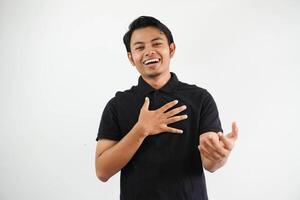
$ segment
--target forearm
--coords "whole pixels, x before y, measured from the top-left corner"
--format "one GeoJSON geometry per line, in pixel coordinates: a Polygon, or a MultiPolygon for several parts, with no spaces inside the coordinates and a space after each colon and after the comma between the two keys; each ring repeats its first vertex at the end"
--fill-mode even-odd
{"type": "Polygon", "coordinates": [[[100,155],[96,158],[96,169],[98,176],[102,181],[106,181],[112,176],[121,170],[130,160],[134,155],[142,143],[146,136],[146,135],[142,127],[137,124],[136,124],[125,137],[109,149],[105,151],[100,155]]]}

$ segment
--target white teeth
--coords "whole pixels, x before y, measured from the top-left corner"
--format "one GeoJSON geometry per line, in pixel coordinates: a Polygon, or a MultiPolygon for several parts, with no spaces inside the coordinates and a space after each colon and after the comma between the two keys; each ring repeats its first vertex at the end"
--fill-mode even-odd
{"type": "Polygon", "coordinates": [[[151,59],[144,62],[145,65],[146,63],[146,65],[152,62],[159,62],[159,59],[151,59]]]}

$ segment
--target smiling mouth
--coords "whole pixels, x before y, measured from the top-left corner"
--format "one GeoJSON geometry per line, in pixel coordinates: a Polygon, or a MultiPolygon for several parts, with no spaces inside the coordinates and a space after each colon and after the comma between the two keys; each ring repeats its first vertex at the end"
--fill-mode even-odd
{"type": "Polygon", "coordinates": [[[143,64],[148,65],[155,64],[159,62],[161,60],[158,58],[153,58],[155,59],[150,59],[143,62],[143,64]]]}

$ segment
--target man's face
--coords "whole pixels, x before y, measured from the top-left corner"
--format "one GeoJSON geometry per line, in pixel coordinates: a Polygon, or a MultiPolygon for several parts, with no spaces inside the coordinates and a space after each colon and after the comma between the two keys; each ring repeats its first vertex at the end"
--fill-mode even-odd
{"type": "Polygon", "coordinates": [[[166,35],[158,29],[154,27],[148,27],[144,28],[141,28],[134,31],[131,37],[130,48],[131,46],[131,52],[128,53],[128,57],[130,61],[137,69],[141,75],[145,78],[152,78],[160,76],[170,72],[169,67],[171,57],[174,55],[175,49],[175,44],[168,45],[168,41],[166,35]]]}

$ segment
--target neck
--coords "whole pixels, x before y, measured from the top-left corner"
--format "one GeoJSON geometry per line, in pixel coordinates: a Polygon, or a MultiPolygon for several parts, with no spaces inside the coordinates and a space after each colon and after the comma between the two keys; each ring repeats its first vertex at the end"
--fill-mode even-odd
{"type": "Polygon", "coordinates": [[[162,74],[158,76],[152,77],[143,77],[144,80],[150,85],[154,88],[158,90],[159,89],[163,87],[169,80],[171,78],[171,74],[169,71],[168,73],[162,74]]]}

